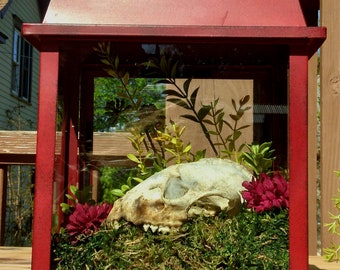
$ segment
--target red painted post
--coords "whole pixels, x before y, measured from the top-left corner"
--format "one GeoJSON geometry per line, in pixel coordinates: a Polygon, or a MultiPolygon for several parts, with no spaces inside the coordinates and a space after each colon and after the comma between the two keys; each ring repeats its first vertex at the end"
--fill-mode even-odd
{"type": "Polygon", "coordinates": [[[53,190],[53,184],[55,160],[56,126],[56,111],[58,84],[59,52],[41,52],[40,57],[40,72],[39,95],[38,123],[36,167],[34,202],[32,257],[32,270],[46,270],[50,269],[52,214],[53,190]]]}
{"type": "Polygon", "coordinates": [[[79,98],[80,76],[80,66],[79,68],[77,57],[73,57],[68,63],[64,69],[64,76],[63,87],[65,92],[64,97],[64,117],[63,121],[66,121],[66,132],[62,134],[65,138],[65,147],[66,151],[65,156],[67,164],[66,165],[66,170],[68,189],[67,193],[71,193],[69,189],[70,185],[79,186],[79,171],[78,148],[78,138],[79,98]]]}
{"type": "Polygon", "coordinates": [[[97,169],[88,165],[89,161],[89,157],[87,155],[92,153],[93,149],[93,125],[94,103],[94,75],[86,71],[82,73],[81,83],[80,116],[80,130],[79,135],[80,153],[82,165],[80,177],[80,182],[82,186],[92,185],[92,170],[97,169]]]}
{"type": "Polygon", "coordinates": [[[289,75],[289,126],[288,133],[289,144],[288,149],[289,157],[290,195],[289,222],[290,264],[290,270],[308,270],[308,164],[308,105],[308,57],[303,55],[299,56],[292,55],[289,59],[290,64],[289,75]]]}

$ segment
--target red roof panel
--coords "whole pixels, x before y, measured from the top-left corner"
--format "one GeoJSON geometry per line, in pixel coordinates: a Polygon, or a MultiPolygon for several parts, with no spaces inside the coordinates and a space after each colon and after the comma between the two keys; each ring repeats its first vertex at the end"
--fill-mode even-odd
{"type": "Polygon", "coordinates": [[[298,0],[194,0],[179,1],[161,0],[89,0],[85,1],[79,0],[52,0],[48,8],[44,21],[44,23],[71,24],[85,24],[142,25],[158,25],[162,26],[166,25],[225,26],[306,26],[303,14],[298,0]]]}

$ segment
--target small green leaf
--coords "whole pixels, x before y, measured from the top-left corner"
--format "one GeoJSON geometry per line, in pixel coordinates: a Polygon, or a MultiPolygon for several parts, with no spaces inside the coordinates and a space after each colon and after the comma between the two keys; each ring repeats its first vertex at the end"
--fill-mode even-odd
{"type": "Polygon", "coordinates": [[[111,189],[111,194],[118,197],[123,197],[125,195],[123,191],[119,189],[113,189],[112,191],[111,189]]]}
{"type": "Polygon", "coordinates": [[[190,85],[192,79],[190,78],[186,80],[183,84],[183,88],[184,92],[188,95],[188,93],[190,85]]]}
{"type": "Polygon", "coordinates": [[[177,62],[172,66],[171,73],[171,78],[175,78],[176,77],[177,69],[178,62],[177,62]]]}
{"type": "Polygon", "coordinates": [[[103,64],[107,65],[111,65],[111,63],[106,59],[102,59],[100,60],[103,64]]]}
{"type": "Polygon", "coordinates": [[[214,135],[219,135],[219,133],[215,131],[208,131],[209,134],[214,135]]]}
{"type": "Polygon", "coordinates": [[[139,183],[143,182],[144,180],[141,178],[137,177],[133,177],[131,178],[139,183]]]}
{"type": "Polygon", "coordinates": [[[177,91],[169,89],[170,90],[164,90],[163,93],[169,96],[173,96],[183,98],[185,98],[182,94],[177,91]]]}
{"type": "Polygon", "coordinates": [[[185,109],[190,109],[190,108],[186,102],[180,99],[176,98],[171,98],[167,99],[167,101],[175,104],[185,109]]]}
{"type": "Polygon", "coordinates": [[[170,80],[166,79],[161,79],[157,81],[156,84],[172,84],[172,82],[170,80]]]}
{"type": "Polygon", "coordinates": [[[125,99],[129,99],[129,97],[126,93],[122,92],[117,92],[117,96],[121,97],[125,99]]]}
{"type": "Polygon", "coordinates": [[[66,197],[70,200],[74,201],[74,197],[73,196],[69,194],[65,194],[66,197]]]}
{"type": "Polygon", "coordinates": [[[69,190],[70,188],[70,192],[75,195],[76,195],[76,193],[78,190],[77,186],[71,185],[70,184],[69,190]]]}
{"type": "Polygon", "coordinates": [[[232,105],[235,111],[237,111],[236,103],[234,99],[232,99],[232,105]]]}
{"type": "Polygon", "coordinates": [[[147,61],[149,62],[145,62],[141,63],[142,66],[151,67],[152,68],[159,69],[160,68],[159,65],[156,64],[152,61],[147,61]]]}
{"type": "Polygon", "coordinates": [[[116,71],[118,70],[119,66],[119,58],[117,55],[115,58],[115,62],[114,66],[116,71]]]}
{"type": "Polygon", "coordinates": [[[245,105],[250,99],[250,95],[248,95],[244,96],[242,99],[241,98],[239,102],[241,106],[245,105]]]}
{"type": "Polygon", "coordinates": [[[69,205],[66,203],[62,203],[60,204],[62,212],[68,214],[70,210],[70,205],[69,205]]]}
{"type": "Polygon", "coordinates": [[[211,120],[207,119],[203,119],[202,122],[210,125],[214,125],[214,124],[211,120]]]}
{"type": "Polygon", "coordinates": [[[127,185],[122,185],[121,188],[122,192],[124,193],[129,190],[130,190],[130,187],[127,185]]]}
{"type": "Polygon", "coordinates": [[[237,129],[237,130],[241,130],[249,127],[251,125],[246,125],[242,126],[238,128],[237,129]]]}
{"type": "Polygon", "coordinates": [[[136,163],[140,163],[139,159],[133,154],[127,154],[128,159],[129,159],[134,162],[136,163]]]}
{"type": "Polygon", "coordinates": [[[232,120],[237,121],[241,118],[237,115],[229,114],[230,118],[232,118],[232,120]]]}
{"type": "Polygon", "coordinates": [[[128,72],[126,72],[123,77],[123,79],[122,79],[124,84],[127,85],[129,84],[129,81],[130,77],[128,72]]]}
{"type": "Polygon", "coordinates": [[[160,64],[160,68],[163,73],[167,76],[170,74],[168,74],[167,65],[167,61],[164,55],[161,57],[160,64]]]}
{"type": "Polygon", "coordinates": [[[196,88],[193,92],[190,97],[190,100],[194,108],[196,101],[197,95],[199,90],[199,86],[198,88],[196,88]]]}
{"type": "Polygon", "coordinates": [[[198,120],[201,121],[206,117],[209,112],[211,108],[211,106],[207,105],[205,105],[199,109],[198,114],[198,120]]]}
{"type": "Polygon", "coordinates": [[[192,145],[190,144],[188,144],[183,151],[183,153],[187,153],[190,152],[191,148],[192,150],[192,145]]]}
{"type": "Polygon", "coordinates": [[[186,115],[181,115],[181,117],[188,119],[194,122],[197,122],[198,123],[199,121],[195,116],[191,115],[184,114],[186,115]]]}

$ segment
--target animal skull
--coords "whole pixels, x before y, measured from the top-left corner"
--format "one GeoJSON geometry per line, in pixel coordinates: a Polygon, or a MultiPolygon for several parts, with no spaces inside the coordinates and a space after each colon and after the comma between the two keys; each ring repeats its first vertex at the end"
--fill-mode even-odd
{"type": "Polygon", "coordinates": [[[144,224],[146,229],[151,225],[152,231],[158,228],[179,227],[186,220],[195,215],[202,214],[208,216],[212,216],[222,210],[231,211],[237,211],[241,203],[242,198],[240,192],[243,189],[242,182],[251,180],[252,176],[244,167],[230,160],[213,158],[203,159],[196,162],[186,163],[171,166],[153,175],[145,180],[129,191],[121,198],[116,201],[108,217],[108,221],[118,220],[122,218],[137,225],[144,224]]]}

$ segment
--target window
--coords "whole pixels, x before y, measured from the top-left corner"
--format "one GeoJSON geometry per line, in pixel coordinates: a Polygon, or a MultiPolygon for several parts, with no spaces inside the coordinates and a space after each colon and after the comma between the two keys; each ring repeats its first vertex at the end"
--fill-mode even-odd
{"type": "Polygon", "coordinates": [[[22,37],[19,29],[15,27],[13,38],[12,64],[12,93],[16,96],[30,103],[31,91],[32,69],[32,46],[22,37]]]}

